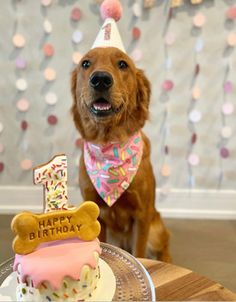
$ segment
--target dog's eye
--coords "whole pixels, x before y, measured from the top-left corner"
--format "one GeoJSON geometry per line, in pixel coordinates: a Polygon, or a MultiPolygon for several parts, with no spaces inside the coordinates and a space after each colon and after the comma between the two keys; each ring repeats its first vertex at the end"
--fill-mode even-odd
{"type": "Polygon", "coordinates": [[[91,63],[89,60],[84,60],[81,65],[83,65],[81,66],[85,69],[88,69],[90,67],[91,63]]]}
{"type": "Polygon", "coordinates": [[[129,66],[128,65],[124,60],[120,60],[118,63],[118,67],[121,69],[125,69],[129,66]]]}

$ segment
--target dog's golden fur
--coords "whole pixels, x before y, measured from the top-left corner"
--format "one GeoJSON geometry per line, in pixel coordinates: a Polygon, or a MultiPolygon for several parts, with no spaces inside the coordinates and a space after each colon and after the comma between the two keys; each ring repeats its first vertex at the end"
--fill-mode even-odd
{"type": "MultiPolygon", "coordinates": [[[[124,53],[116,48],[111,47],[107,48],[96,48],[90,51],[82,58],[81,62],[73,72],[71,82],[71,88],[73,99],[72,113],[76,127],[84,140],[98,144],[105,144],[111,142],[126,142],[130,136],[142,129],[149,115],[150,86],[149,82],[142,71],[136,68],[132,60],[124,53]],[[91,88],[89,84],[89,80],[92,74],[97,71],[107,72],[112,76],[114,84],[106,91],[98,93],[91,88]],[[89,109],[97,96],[102,96],[110,102],[115,113],[105,117],[96,117],[89,109]],[[119,68],[119,62],[123,61],[127,64],[127,68],[119,68]],[[89,66],[84,67],[81,63],[89,60],[89,66]]],[[[138,257],[142,257],[147,256],[147,253],[151,253],[159,259],[165,261],[170,261],[170,257],[168,248],[169,240],[169,235],[164,225],[159,213],[155,210],[155,180],[150,160],[150,143],[148,138],[141,131],[144,146],[142,158],[138,171],[132,183],[111,208],[107,206],[98,194],[93,185],[86,171],[83,155],[81,156],[79,172],[79,181],[82,195],[85,200],[91,200],[95,202],[99,205],[101,211],[100,218],[102,229],[100,237],[101,241],[113,240],[112,242],[129,251],[134,255],[138,257]]]]}

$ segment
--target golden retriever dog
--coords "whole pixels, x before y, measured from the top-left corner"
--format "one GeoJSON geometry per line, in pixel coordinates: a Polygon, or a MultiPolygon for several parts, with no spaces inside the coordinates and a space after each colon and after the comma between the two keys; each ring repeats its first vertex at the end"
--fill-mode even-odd
{"type": "Polygon", "coordinates": [[[97,192],[87,172],[83,149],[80,161],[79,174],[79,183],[84,200],[90,200],[96,202],[100,208],[100,221],[102,229],[99,239],[104,242],[110,242],[130,252],[137,257],[144,257],[149,255],[163,261],[170,261],[169,248],[169,234],[163,223],[159,213],[155,210],[155,193],[156,185],[150,158],[150,141],[141,130],[149,116],[150,84],[142,70],[137,69],[132,61],[127,55],[117,48],[112,47],[104,48],[99,47],[91,50],[85,55],[72,73],[71,88],[73,99],[72,112],[75,125],[82,137],[84,142],[89,142],[97,146],[105,146],[111,142],[126,143],[133,134],[140,132],[142,141],[143,150],[139,167],[131,183],[114,204],[110,207],[106,204],[97,192]]]}

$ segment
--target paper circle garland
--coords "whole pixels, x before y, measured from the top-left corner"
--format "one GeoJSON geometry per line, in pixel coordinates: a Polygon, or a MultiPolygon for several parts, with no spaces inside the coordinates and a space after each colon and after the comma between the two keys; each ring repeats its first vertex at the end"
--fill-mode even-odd
{"type": "Polygon", "coordinates": [[[195,166],[199,165],[200,160],[198,155],[194,153],[191,153],[188,157],[188,162],[191,166],[195,166]]]}
{"type": "Polygon", "coordinates": [[[54,115],[49,115],[47,120],[49,125],[56,125],[58,121],[57,117],[54,115]]]}
{"type": "Polygon", "coordinates": [[[25,46],[25,39],[23,35],[19,34],[15,34],[12,39],[13,45],[18,48],[21,48],[25,46]]]}
{"type": "Polygon", "coordinates": [[[29,110],[29,108],[30,104],[29,104],[28,100],[23,98],[23,99],[18,100],[16,104],[17,109],[21,112],[25,112],[29,110]]]}
{"type": "Polygon", "coordinates": [[[57,103],[58,99],[57,95],[56,94],[52,92],[48,92],[45,97],[45,102],[49,105],[55,105],[57,103]]]}
{"type": "Polygon", "coordinates": [[[81,11],[78,7],[74,7],[71,12],[71,20],[72,20],[76,22],[80,20],[81,16],[81,11]]]}
{"type": "Polygon", "coordinates": [[[0,172],[1,174],[4,170],[4,166],[5,167],[3,162],[0,162],[0,172]]]}
{"type": "Polygon", "coordinates": [[[19,78],[16,82],[16,88],[20,91],[24,91],[28,88],[28,84],[26,80],[22,78],[19,78]]]}
{"type": "Polygon", "coordinates": [[[221,131],[221,136],[226,139],[230,138],[232,135],[232,131],[231,127],[227,126],[226,126],[222,128],[221,131]]]}
{"type": "Polygon", "coordinates": [[[17,69],[21,69],[21,70],[26,68],[27,65],[26,60],[20,57],[18,57],[17,59],[16,57],[15,64],[17,69]]]}
{"type": "Polygon", "coordinates": [[[31,170],[32,166],[32,161],[29,159],[25,159],[21,161],[20,165],[22,170],[27,171],[27,170],[31,170]]]}
{"type": "Polygon", "coordinates": [[[56,71],[52,68],[46,68],[44,72],[44,77],[47,81],[51,82],[49,81],[54,81],[56,78],[56,71]]]}
{"type": "Polygon", "coordinates": [[[220,154],[222,158],[228,158],[230,155],[229,151],[226,147],[222,147],[220,150],[220,154]]]}

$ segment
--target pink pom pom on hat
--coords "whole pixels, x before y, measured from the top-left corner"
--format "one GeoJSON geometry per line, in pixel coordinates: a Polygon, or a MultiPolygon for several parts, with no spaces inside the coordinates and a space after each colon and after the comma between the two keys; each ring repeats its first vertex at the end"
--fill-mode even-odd
{"type": "Polygon", "coordinates": [[[100,30],[92,47],[92,49],[98,47],[114,47],[118,48],[124,52],[126,52],[122,41],[120,36],[116,22],[121,18],[122,14],[122,8],[121,3],[117,0],[104,0],[102,4],[101,3],[100,11],[102,19],[105,20],[100,30]]]}

